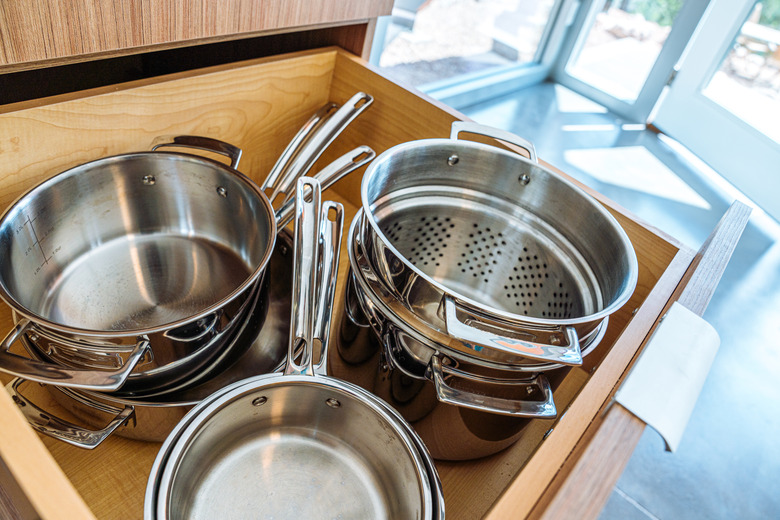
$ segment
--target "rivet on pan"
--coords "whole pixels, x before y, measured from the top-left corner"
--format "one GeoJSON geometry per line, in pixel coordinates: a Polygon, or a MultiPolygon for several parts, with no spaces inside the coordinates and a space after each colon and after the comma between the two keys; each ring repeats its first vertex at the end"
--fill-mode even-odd
{"type": "Polygon", "coordinates": [[[528,395],[530,395],[534,393],[534,388],[532,386],[528,386],[526,389],[528,395]]]}
{"type": "Polygon", "coordinates": [[[329,398],[325,401],[327,405],[333,408],[338,408],[342,405],[341,404],[337,399],[333,398],[329,398]]]}
{"type": "Polygon", "coordinates": [[[551,336],[550,339],[550,343],[555,346],[560,345],[561,343],[561,338],[558,336],[551,336]]]}
{"type": "Polygon", "coordinates": [[[216,190],[218,194],[222,197],[226,197],[227,195],[227,191],[224,187],[220,186],[216,188],[216,190]]]}
{"type": "Polygon", "coordinates": [[[458,156],[453,154],[448,159],[448,165],[453,166],[459,162],[459,158],[458,156]]]}
{"type": "Polygon", "coordinates": [[[146,175],[142,178],[142,182],[146,185],[153,185],[157,182],[155,176],[151,175],[146,175]]]}
{"type": "Polygon", "coordinates": [[[265,396],[261,396],[256,398],[252,401],[252,405],[255,406],[261,406],[267,402],[267,397],[265,396]]]}
{"type": "Polygon", "coordinates": [[[527,174],[522,174],[519,178],[519,182],[520,180],[521,184],[526,185],[530,182],[530,176],[527,174]]]}

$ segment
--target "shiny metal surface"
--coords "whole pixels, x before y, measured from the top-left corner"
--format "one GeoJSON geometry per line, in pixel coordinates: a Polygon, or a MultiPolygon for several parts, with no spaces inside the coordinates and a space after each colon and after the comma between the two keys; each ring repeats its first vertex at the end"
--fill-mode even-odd
{"type": "MultiPolygon", "coordinates": [[[[107,376],[100,382],[96,373],[85,378],[74,372],[54,380],[36,363],[0,355],[0,370],[7,359],[15,375],[47,382],[95,390],[135,393],[177,388],[183,381],[192,385],[204,378],[215,357],[224,357],[223,347],[233,339],[237,325],[248,317],[250,302],[260,289],[263,273],[273,250],[278,218],[260,187],[234,169],[212,160],[179,153],[157,151],[123,155],[94,161],[55,176],[26,193],[0,218],[0,248],[6,260],[0,263],[0,296],[38,329],[65,338],[64,343],[39,346],[47,362],[84,369],[83,362],[107,376]],[[116,370],[133,358],[132,345],[148,340],[150,354],[130,372],[116,370]]],[[[341,130],[369,104],[363,95],[359,109],[350,108],[336,121],[328,119],[306,140],[306,148],[295,157],[303,161],[305,152],[319,155],[341,130]]],[[[213,139],[181,136],[159,146],[203,148],[231,157],[231,164],[237,166],[241,150],[213,139]]],[[[372,150],[363,148],[347,164],[341,163],[325,172],[334,181],[374,156],[372,150]]],[[[279,182],[288,182],[305,170],[291,168],[279,182]]]]}
{"type": "MultiPolygon", "coordinates": [[[[543,372],[557,369],[565,365],[557,363],[543,362],[525,356],[516,349],[492,349],[451,336],[438,313],[433,316],[412,312],[386,286],[368,259],[360,239],[358,214],[351,225],[348,237],[347,248],[353,275],[348,282],[356,285],[353,290],[347,289],[347,300],[354,299],[368,318],[368,323],[382,335],[392,334],[404,340],[397,343],[404,346],[405,358],[413,361],[416,366],[427,367],[433,354],[438,351],[449,357],[471,364],[497,370],[524,372],[543,372]]],[[[608,317],[604,317],[590,333],[579,338],[581,355],[585,356],[595,348],[605,333],[608,323],[608,317]]]]}
{"type": "MultiPolygon", "coordinates": [[[[405,429],[394,422],[394,417],[375,404],[376,398],[359,388],[323,375],[315,375],[313,369],[313,335],[318,328],[314,323],[313,294],[304,287],[298,296],[301,300],[292,312],[291,345],[304,338],[303,365],[294,362],[294,348],[290,349],[288,362],[296,373],[258,376],[245,385],[207,400],[173,444],[162,467],[156,499],[156,518],[210,518],[230,510],[239,516],[255,516],[260,512],[267,517],[311,518],[430,518],[435,509],[427,471],[414,443],[405,429]],[[312,315],[305,319],[296,309],[311,309],[312,315]]],[[[301,236],[309,228],[305,217],[296,220],[296,243],[308,249],[295,254],[300,260],[318,256],[318,243],[301,236]]],[[[318,277],[306,261],[296,262],[295,275],[318,277]]],[[[320,288],[336,279],[321,275],[320,288]]],[[[315,225],[315,236],[328,230],[315,225]]]]}
{"type": "Polygon", "coordinates": [[[438,322],[452,335],[485,348],[511,351],[520,344],[527,356],[547,363],[578,364],[575,336],[588,336],[610,314],[626,303],[638,279],[635,253],[626,235],[611,215],[585,192],[546,169],[514,153],[480,143],[449,139],[431,139],[401,144],[383,153],[369,167],[362,182],[363,224],[360,239],[381,280],[407,308],[430,322],[438,322]],[[467,317],[453,324],[437,316],[446,296],[459,314],[467,317]]]}
{"type": "MultiPolygon", "coordinates": [[[[260,374],[277,372],[284,367],[290,325],[292,261],[292,240],[285,229],[280,235],[268,269],[268,290],[261,293],[265,302],[255,308],[250,317],[242,326],[233,346],[227,350],[237,355],[222,369],[195,386],[187,386],[179,390],[131,396],[71,389],[49,385],[44,386],[59,405],[80,420],[78,425],[56,417],[53,410],[44,409],[40,414],[32,409],[23,411],[33,427],[45,434],[87,449],[95,447],[110,434],[143,441],[162,442],[191,408],[210,395],[239,381],[260,374]],[[132,420],[123,422],[115,428],[109,428],[117,414],[126,409],[132,410],[132,420]]],[[[23,336],[21,340],[33,360],[41,355],[23,336]]]]}

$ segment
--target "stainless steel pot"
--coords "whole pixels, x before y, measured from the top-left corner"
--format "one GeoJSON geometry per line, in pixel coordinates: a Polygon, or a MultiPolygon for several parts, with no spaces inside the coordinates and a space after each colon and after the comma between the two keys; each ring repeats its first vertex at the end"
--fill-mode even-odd
{"type": "MultiPolygon", "coordinates": [[[[197,412],[184,419],[189,423],[161,456],[159,484],[152,486],[156,508],[151,518],[212,518],[227,510],[246,516],[262,511],[267,516],[319,518],[347,517],[364,518],[431,518],[435,511],[428,474],[413,439],[375,397],[354,386],[317,373],[313,359],[315,342],[322,342],[322,350],[327,351],[326,327],[313,323],[315,286],[323,287],[327,276],[316,271],[318,253],[317,234],[334,237],[335,233],[318,233],[320,224],[304,211],[296,221],[296,257],[293,293],[298,297],[293,306],[286,374],[261,375],[234,389],[205,400],[197,412]],[[294,353],[299,345],[305,347],[299,363],[294,353]]],[[[335,276],[331,276],[326,290],[317,307],[322,311],[331,308],[335,276]]],[[[333,240],[334,249],[324,246],[337,260],[338,240],[333,240]]],[[[318,196],[315,189],[310,205],[318,207],[318,196]]],[[[340,226],[323,218],[331,230],[340,226]]],[[[327,321],[329,311],[320,313],[327,321]]]]}
{"type": "MultiPolygon", "coordinates": [[[[163,442],[172,429],[192,407],[210,395],[237,382],[255,375],[280,371],[284,366],[287,355],[286,343],[289,336],[291,300],[292,260],[292,240],[288,231],[284,229],[279,235],[275,249],[267,269],[267,289],[264,293],[266,312],[258,307],[242,325],[231,351],[240,354],[222,369],[198,384],[175,391],[154,393],[127,397],[110,392],[106,393],[73,389],[51,385],[24,385],[24,380],[18,378],[6,387],[32,427],[41,433],[82,448],[93,449],[112,435],[144,441],[163,442]],[[58,409],[49,405],[47,396],[51,396],[58,405],[79,420],[77,425],[58,409]]],[[[22,336],[21,341],[32,358],[40,358],[40,353],[22,336]]]]}
{"type": "MultiPolygon", "coordinates": [[[[356,218],[351,227],[347,241],[351,269],[347,279],[345,301],[335,348],[329,358],[329,370],[335,376],[358,385],[374,393],[394,407],[417,431],[435,458],[446,460],[465,460],[490,455],[506,448],[523,436],[530,419],[549,419],[557,416],[553,390],[568,371],[568,367],[558,364],[543,363],[518,356],[482,356],[483,351],[450,347],[453,340],[422,321],[402,305],[389,305],[395,301],[378,278],[355,238],[359,223],[356,218]]],[[[583,339],[582,350],[585,355],[599,342],[606,328],[604,323],[597,335],[583,339]]]]}
{"type": "Polygon", "coordinates": [[[409,310],[448,335],[483,351],[498,351],[546,363],[576,365],[582,362],[580,339],[592,335],[609,315],[625,304],[636,286],[638,266],[630,240],[614,218],[596,201],[579,188],[537,163],[533,145],[515,135],[469,123],[455,122],[450,139],[428,139],[401,144],[384,152],[371,164],[363,178],[359,239],[382,283],[409,310]],[[457,139],[462,131],[504,140],[528,150],[531,159],[493,146],[457,139]]]}
{"type": "MultiPolygon", "coordinates": [[[[182,137],[167,144],[208,149],[231,157],[231,166],[189,154],[158,151],[128,154],[97,160],[59,174],[26,193],[0,218],[0,296],[23,318],[0,345],[0,369],[28,380],[105,391],[120,391],[129,395],[194,383],[206,376],[250,311],[249,304],[257,292],[290,202],[276,214],[264,192],[236,169],[241,150],[217,141],[182,137]],[[49,362],[44,363],[8,353],[9,347],[25,334],[49,362]]],[[[323,122],[322,114],[315,115],[314,135],[296,136],[295,151],[283,154],[308,167],[337,132],[370,104],[370,97],[361,93],[323,122]]],[[[284,170],[284,164],[277,164],[276,187],[288,184],[304,170],[284,170]]],[[[350,166],[351,170],[372,157],[363,148],[350,166]]]]}

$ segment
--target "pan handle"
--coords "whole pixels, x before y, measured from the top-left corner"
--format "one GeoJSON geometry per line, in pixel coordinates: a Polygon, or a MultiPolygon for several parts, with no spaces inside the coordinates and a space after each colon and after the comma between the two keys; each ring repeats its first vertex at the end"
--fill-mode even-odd
{"type": "Polygon", "coordinates": [[[272,203],[281,193],[285,201],[293,197],[292,191],[298,178],[305,176],[324,151],[343,130],[373,102],[373,97],[363,92],[358,92],[330,116],[325,115],[332,109],[332,105],[327,105],[315,114],[298,133],[277,162],[262,185],[263,189],[269,188],[273,191],[269,199],[272,203]]]}
{"type": "MultiPolygon", "coordinates": [[[[320,182],[322,192],[329,189],[333,184],[348,174],[356,170],[371,161],[376,155],[374,151],[368,146],[359,146],[335,160],[320,171],[313,177],[320,182]]],[[[295,204],[295,198],[290,198],[276,211],[277,229],[283,229],[292,219],[294,214],[295,204]]]]}
{"type": "Polygon", "coordinates": [[[93,368],[71,368],[24,357],[10,352],[10,347],[26,333],[31,330],[36,330],[32,321],[22,318],[0,343],[0,370],[18,377],[45,384],[99,391],[113,391],[120,388],[149,349],[149,341],[145,338],[138,341],[129,356],[127,360],[119,370],[113,371],[97,370],[93,368]]]}
{"type": "Polygon", "coordinates": [[[463,132],[486,136],[513,144],[522,148],[528,152],[530,160],[538,164],[538,159],[534,145],[529,141],[510,132],[486,126],[471,122],[456,121],[452,123],[450,139],[457,140],[460,133],[463,132]]]}
{"type": "Polygon", "coordinates": [[[298,180],[296,190],[294,249],[292,292],[292,311],[287,363],[285,375],[314,375],[313,368],[314,312],[316,307],[315,296],[319,256],[321,197],[320,185],[316,179],[305,177],[298,180]],[[295,353],[302,349],[302,357],[300,365],[295,361],[295,353]]]}
{"type": "Polygon", "coordinates": [[[445,403],[486,412],[517,417],[540,418],[554,418],[557,413],[553,398],[552,390],[547,379],[542,373],[525,379],[503,379],[480,376],[466,373],[456,368],[444,365],[438,354],[432,357],[429,367],[437,394],[438,400],[445,403]],[[515,399],[479,394],[456,388],[448,384],[448,380],[452,381],[457,378],[478,382],[483,385],[492,385],[500,387],[510,387],[515,391],[525,386],[528,395],[536,393],[541,394],[543,400],[515,399]]]}
{"type": "Polygon", "coordinates": [[[173,137],[159,137],[154,140],[151,150],[154,151],[162,147],[194,148],[219,154],[230,158],[230,168],[237,169],[242,153],[241,149],[231,144],[212,138],[200,136],[182,135],[173,137]]]}
{"type": "Polygon", "coordinates": [[[330,335],[330,329],[338,272],[344,216],[344,207],[339,203],[327,200],[323,205],[321,215],[320,248],[320,268],[317,287],[318,297],[314,327],[314,338],[321,343],[319,362],[314,365],[314,374],[326,374],[328,348],[330,335]]]}
{"type": "Polygon", "coordinates": [[[80,394],[56,387],[70,398],[104,412],[116,415],[105,427],[99,430],[89,430],[54,416],[35,405],[19,392],[19,386],[26,381],[20,378],[16,378],[6,387],[12,398],[23,414],[32,428],[46,435],[83,449],[94,449],[113,433],[119,427],[134,418],[134,407],[129,405],[122,409],[114,408],[90,399],[80,394]]]}
{"type": "Polygon", "coordinates": [[[527,326],[522,329],[511,329],[498,322],[481,317],[477,313],[458,304],[454,298],[445,295],[444,300],[446,333],[455,338],[473,344],[478,347],[504,351],[530,359],[573,366],[583,364],[578,335],[575,328],[570,326],[552,327],[548,330],[527,326]],[[546,344],[528,340],[529,336],[537,336],[544,333],[548,338],[546,344]]]}

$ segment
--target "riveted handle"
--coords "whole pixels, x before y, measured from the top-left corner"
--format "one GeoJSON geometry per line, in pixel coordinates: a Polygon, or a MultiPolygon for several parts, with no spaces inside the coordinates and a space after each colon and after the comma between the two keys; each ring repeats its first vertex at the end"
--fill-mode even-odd
{"type": "Polygon", "coordinates": [[[495,320],[487,319],[470,309],[460,304],[452,297],[444,296],[446,330],[449,335],[455,338],[482,348],[499,350],[531,359],[559,364],[576,366],[583,364],[578,335],[574,327],[569,326],[555,327],[545,330],[524,325],[519,327],[509,323],[499,323],[495,320]],[[529,337],[543,336],[547,338],[547,342],[533,341],[529,337]]]}
{"type": "Polygon", "coordinates": [[[546,377],[540,374],[524,379],[499,379],[473,375],[445,365],[437,355],[432,357],[429,367],[439,401],[446,403],[481,411],[508,416],[534,418],[554,418],[557,413],[553,398],[552,390],[546,377]],[[543,399],[537,400],[492,396],[490,388],[498,388],[511,386],[514,392],[533,394],[540,394],[543,399]],[[470,392],[448,384],[448,380],[453,380],[458,378],[480,383],[480,393],[470,392]]]}
{"type": "Polygon", "coordinates": [[[238,166],[242,153],[241,149],[233,145],[217,139],[202,136],[182,135],[173,137],[159,137],[154,141],[151,149],[154,151],[163,147],[173,147],[198,149],[215,153],[228,157],[230,160],[230,167],[236,169],[238,166]]]}
{"type": "MultiPolygon", "coordinates": [[[[120,388],[149,349],[149,341],[145,338],[139,339],[123,366],[117,370],[98,370],[94,368],[72,368],[40,360],[25,357],[9,352],[10,347],[17,341],[21,340],[23,335],[29,332],[41,334],[32,322],[22,318],[0,343],[0,370],[21,378],[41,383],[97,391],[114,391],[120,388]]],[[[78,350],[79,345],[66,343],[63,338],[57,338],[57,342],[78,350]]]]}
{"type": "Polygon", "coordinates": [[[43,410],[24,397],[19,390],[20,385],[26,381],[18,377],[6,386],[12,398],[23,414],[32,428],[46,435],[83,449],[93,449],[99,445],[106,439],[118,428],[134,417],[134,407],[129,405],[121,409],[111,407],[88,398],[80,394],[56,387],[70,398],[103,412],[116,414],[104,428],[97,430],[90,430],[57,417],[43,410]]]}
{"type": "Polygon", "coordinates": [[[520,147],[524,149],[529,153],[529,157],[532,162],[539,163],[534,145],[529,141],[510,132],[470,122],[457,121],[452,124],[450,139],[457,140],[460,133],[469,133],[494,138],[520,147]]]}

